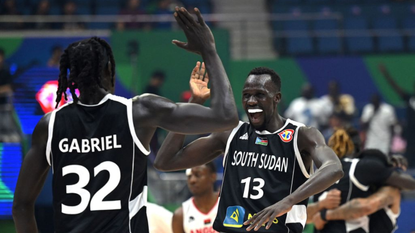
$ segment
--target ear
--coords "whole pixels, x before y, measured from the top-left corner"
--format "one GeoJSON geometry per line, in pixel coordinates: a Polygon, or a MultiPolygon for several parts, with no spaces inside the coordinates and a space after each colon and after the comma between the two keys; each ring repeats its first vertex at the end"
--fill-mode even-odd
{"type": "Polygon", "coordinates": [[[279,92],[275,94],[273,99],[274,101],[274,102],[278,104],[281,100],[282,96],[281,92],[279,92]]]}

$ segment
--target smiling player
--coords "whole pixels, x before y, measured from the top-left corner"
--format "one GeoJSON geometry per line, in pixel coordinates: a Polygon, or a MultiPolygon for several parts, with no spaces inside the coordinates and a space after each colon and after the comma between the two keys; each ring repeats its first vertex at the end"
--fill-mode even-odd
{"type": "MultiPolygon", "coordinates": [[[[306,206],[308,197],[325,189],[342,177],[342,168],[339,160],[331,148],[326,145],[323,136],[317,129],[308,127],[300,123],[281,117],[278,113],[277,106],[281,99],[281,79],[273,70],[263,67],[258,67],[250,71],[243,87],[242,96],[243,107],[249,118],[249,122],[240,122],[238,126],[232,130],[218,133],[213,133],[209,136],[197,140],[183,148],[184,135],[169,133],[158,153],[155,163],[156,168],[166,171],[177,170],[204,164],[225,152],[224,165],[224,176],[220,196],[218,211],[214,224],[214,229],[220,232],[245,232],[253,229],[259,232],[286,232],[301,233],[304,227],[306,219],[306,206]],[[318,169],[315,173],[311,175],[313,160],[318,169]]],[[[209,96],[199,90],[206,90],[207,82],[201,74],[197,80],[199,84],[198,89],[191,85],[192,97],[192,102],[201,104],[206,100],[205,96],[209,96]]]]}

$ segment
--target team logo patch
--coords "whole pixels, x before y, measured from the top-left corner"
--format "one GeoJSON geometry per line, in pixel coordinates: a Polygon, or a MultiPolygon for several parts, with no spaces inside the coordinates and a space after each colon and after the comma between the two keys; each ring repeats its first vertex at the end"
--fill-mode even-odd
{"type": "Polygon", "coordinates": [[[245,213],[245,209],[243,207],[239,206],[229,206],[227,209],[225,218],[223,224],[226,227],[237,228],[241,228],[243,225],[245,213]]]}
{"type": "Polygon", "coordinates": [[[268,144],[268,140],[267,138],[263,138],[257,137],[255,143],[255,144],[260,145],[267,146],[268,144]]]}
{"type": "Polygon", "coordinates": [[[277,134],[279,135],[279,136],[283,142],[290,142],[293,138],[294,132],[295,131],[291,129],[287,129],[281,132],[277,134]]]}

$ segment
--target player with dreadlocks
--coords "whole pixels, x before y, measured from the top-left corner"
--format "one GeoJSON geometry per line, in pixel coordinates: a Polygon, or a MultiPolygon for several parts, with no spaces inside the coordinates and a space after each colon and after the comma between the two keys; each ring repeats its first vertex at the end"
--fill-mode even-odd
{"type": "MultiPolygon", "coordinates": [[[[105,41],[95,37],[70,44],[61,57],[57,103],[61,101],[62,96],[69,87],[73,101],[45,115],[36,126],[32,136],[32,145],[23,162],[16,187],[13,209],[13,215],[17,232],[38,232],[34,215],[34,203],[44,183],[50,166],[53,172],[53,199],[55,232],[121,233],[126,232],[149,233],[146,212],[147,190],[147,156],[150,152],[149,143],[157,127],[184,134],[194,134],[207,133],[232,128],[238,123],[238,117],[231,87],[222,63],[216,51],[214,38],[209,28],[205,23],[198,9],[195,9],[198,22],[183,8],[176,8],[174,16],[186,35],[188,42],[172,41],[179,47],[201,55],[211,78],[212,99],[210,107],[187,103],[175,103],[160,96],[145,94],[128,99],[113,95],[115,71],[115,63],[111,48],[105,41]],[[77,88],[80,93],[78,98],[74,92],[77,88]]],[[[206,68],[198,62],[194,70],[204,73],[206,68]]],[[[194,79],[191,84],[199,88],[206,88],[199,86],[194,79]]]]}
{"type": "MultiPolygon", "coordinates": [[[[341,159],[345,176],[337,183],[327,190],[337,189],[341,191],[341,206],[330,210],[324,209],[317,213],[310,213],[317,230],[322,233],[329,232],[349,232],[358,233],[363,232],[392,233],[396,225],[396,220],[399,215],[400,195],[398,188],[405,188],[414,189],[415,180],[408,175],[399,172],[394,169],[390,160],[385,154],[378,150],[371,149],[360,151],[360,141],[358,131],[352,128],[337,129],[329,140],[329,146],[333,148],[337,155],[341,159]]],[[[323,193],[318,200],[323,200],[327,193],[323,193]]]]}

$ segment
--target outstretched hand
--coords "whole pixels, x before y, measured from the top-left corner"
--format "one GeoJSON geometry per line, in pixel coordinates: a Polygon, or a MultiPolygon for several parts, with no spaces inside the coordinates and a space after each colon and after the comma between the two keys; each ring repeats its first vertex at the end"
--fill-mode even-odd
{"type": "Polygon", "coordinates": [[[291,210],[292,206],[292,205],[287,203],[283,200],[282,200],[264,209],[256,214],[251,218],[244,222],[244,225],[251,225],[245,230],[249,231],[253,229],[255,230],[253,231],[258,231],[262,225],[268,222],[264,228],[269,229],[273,223],[275,219],[276,218],[286,213],[291,210]]]}
{"type": "Polygon", "coordinates": [[[187,42],[182,42],[177,40],[173,40],[172,43],[179,47],[198,54],[201,54],[205,51],[216,51],[215,44],[213,35],[210,29],[206,24],[198,8],[194,9],[199,22],[197,22],[184,7],[176,7],[175,9],[174,16],[177,22],[184,32],[187,38],[187,42]]]}
{"type": "Polygon", "coordinates": [[[192,102],[202,103],[206,101],[210,96],[210,88],[209,90],[208,85],[209,79],[208,74],[206,71],[205,64],[198,61],[191,74],[190,80],[189,82],[192,95],[192,102]]]}

